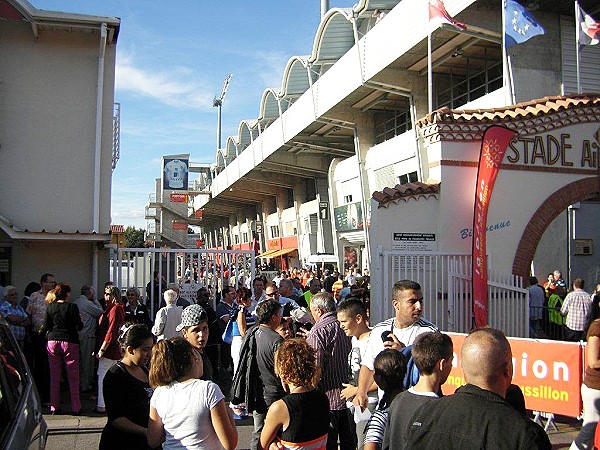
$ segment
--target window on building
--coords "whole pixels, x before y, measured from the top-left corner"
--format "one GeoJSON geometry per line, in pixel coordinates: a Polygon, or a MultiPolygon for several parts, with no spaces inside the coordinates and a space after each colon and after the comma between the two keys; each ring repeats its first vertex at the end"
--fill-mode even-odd
{"type": "Polygon", "coordinates": [[[270,226],[270,230],[271,238],[278,238],[280,235],[279,231],[279,227],[277,226],[270,226]]]}
{"type": "Polygon", "coordinates": [[[236,244],[236,245],[240,243],[239,235],[235,234],[237,235],[234,235],[234,244],[236,244]]]}
{"type": "Polygon", "coordinates": [[[245,243],[249,242],[248,235],[248,234],[249,233],[246,232],[242,233],[242,241],[245,243]]]}
{"type": "Polygon", "coordinates": [[[352,194],[348,194],[350,195],[345,195],[344,198],[344,203],[347,204],[352,202],[352,194]]]}
{"type": "Polygon", "coordinates": [[[398,110],[377,112],[374,116],[375,126],[375,145],[384,142],[409,130],[412,126],[409,106],[407,102],[404,108],[398,110]]]}
{"type": "Polygon", "coordinates": [[[445,62],[435,67],[433,76],[434,88],[434,110],[443,107],[456,108],[501,88],[503,83],[502,74],[503,69],[502,65],[501,48],[496,44],[480,42],[467,48],[455,50],[445,62]]]}
{"type": "Polygon", "coordinates": [[[416,171],[399,176],[399,184],[402,185],[418,181],[418,176],[416,171]]]}

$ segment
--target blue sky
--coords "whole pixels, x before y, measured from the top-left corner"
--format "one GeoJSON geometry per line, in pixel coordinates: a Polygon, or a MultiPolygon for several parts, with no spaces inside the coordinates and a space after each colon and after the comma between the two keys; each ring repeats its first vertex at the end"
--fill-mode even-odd
{"type": "MultiPolygon", "coordinates": [[[[261,96],[266,87],[280,87],[285,66],[290,56],[311,54],[315,34],[320,21],[320,0],[228,0],[28,0],[38,9],[121,17],[121,27],[117,45],[117,58],[115,102],[121,103],[121,157],[113,174],[112,195],[112,223],[145,228],[144,209],[148,202],[148,194],[154,191],[154,179],[161,176],[160,160],[162,155],[189,153],[192,161],[211,163],[215,162],[217,109],[212,106],[214,96],[221,93],[223,81],[229,72],[234,74],[222,108],[222,143],[231,135],[236,135],[240,120],[257,118],[261,96]]],[[[351,7],[356,1],[331,0],[331,7],[351,7]]]]}

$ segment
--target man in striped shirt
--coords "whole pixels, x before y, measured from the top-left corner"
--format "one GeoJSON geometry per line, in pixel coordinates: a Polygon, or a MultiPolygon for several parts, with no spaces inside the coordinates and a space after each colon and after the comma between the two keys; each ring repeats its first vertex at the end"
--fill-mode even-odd
{"type": "Polygon", "coordinates": [[[412,345],[416,337],[424,332],[439,331],[435,325],[422,317],[423,311],[423,296],[420,284],[410,280],[402,280],[395,283],[392,290],[392,302],[395,312],[395,316],[376,325],[372,331],[368,346],[361,362],[361,368],[359,376],[358,391],[353,401],[354,405],[363,409],[367,407],[368,399],[367,392],[373,383],[374,368],[373,363],[376,356],[383,350],[387,348],[399,350],[408,345],[412,345]]]}
{"type": "Polygon", "coordinates": [[[340,440],[339,450],[354,450],[356,446],[355,426],[345,402],[341,397],[341,392],[344,383],[349,383],[349,374],[347,358],[351,348],[351,340],[341,328],[336,316],[336,307],[334,298],[328,293],[316,293],[311,299],[310,310],[316,322],[307,336],[307,342],[315,351],[319,383],[317,387],[327,395],[330,408],[330,424],[327,445],[327,449],[338,449],[338,435],[340,440]]]}

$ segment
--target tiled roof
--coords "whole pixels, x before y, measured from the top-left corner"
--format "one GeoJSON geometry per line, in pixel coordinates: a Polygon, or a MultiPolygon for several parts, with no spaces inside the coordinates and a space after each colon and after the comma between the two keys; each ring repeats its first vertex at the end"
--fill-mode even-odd
{"type": "Polygon", "coordinates": [[[436,197],[439,192],[440,187],[440,183],[430,183],[414,182],[400,185],[399,184],[392,188],[384,188],[383,191],[375,191],[371,197],[378,202],[380,207],[387,207],[391,203],[397,203],[400,201],[408,201],[409,199],[413,199],[417,200],[421,198],[426,199],[432,197],[436,197]]]}
{"type": "Polygon", "coordinates": [[[111,233],[124,233],[124,225],[111,225],[111,228],[110,226],[111,233]]]}
{"type": "Polygon", "coordinates": [[[583,94],[567,96],[556,96],[546,97],[503,107],[485,109],[463,110],[452,110],[446,107],[434,111],[418,121],[416,126],[423,127],[435,123],[459,123],[473,120],[480,121],[486,121],[501,122],[508,120],[531,118],[535,117],[539,115],[560,112],[567,109],[572,109],[578,107],[589,107],[591,106],[600,107],[600,94],[593,94],[583,94]]]}

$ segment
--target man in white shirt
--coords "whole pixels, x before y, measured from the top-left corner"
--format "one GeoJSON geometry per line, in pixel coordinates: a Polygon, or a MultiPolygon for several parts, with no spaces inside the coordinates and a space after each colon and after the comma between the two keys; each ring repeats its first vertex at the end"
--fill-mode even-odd
{"type": "Polygon", "coordinates": [[[400,350],[404,347],[412,344],[417,336],[425,332],[438,331],[438,327],[422,317],[423,309],[423,296],[420,284],[410,280],[402,280],[395,283],[392,290],[392,302],[395,312],[395,316],[378,324],[373,328],[367,349],[361,363],[361,368],[359,378],[358,391],[353,402],[355,406],[360,406],[363,410],[367,407],[368,401],[367,391],[373,383],[374,368],[373,363],[376,356],[383,350],[387,348],[400,350]]]}
{"type": "Polygon", "coordinates": [[[90,391],[93,385],[94,371],[94,351],[96,339],[95,335],[98,319],[103,314],[103,309],[99,302],[94,298],[94,288],[90,285],[83,285],[81,289],[81,295],[72,301],[77,305],[80,313],[83,324],[83,328],[79,331],[80,349],[80,383],[82,392],[86,392],[90,391]]]}
{"type": "Polygon", "coordinates": [[[371,413],[375,411],[378,399],[377,390],[377,386],[374,382],[368,393],[368,409],[363,412],[358,408],[353,409],[351,403],[358,390],[358,381],[362,360],[369,342],[371,331],[368,325],[368,320],[364,304],[360,299],[349,299],[339,303],[337,307],[337,317],[341,328],[347,336],[352,336],[352,349],[348,357],[348,362],[351,375],[350,383],[346,384],[342,384],[344,388],[341,392],[342,399],[347,401],[349,408],[353,413],[356,426],[356,433],[358,440],[358,450],[362,449],[364,445],[364,431],[371,413]]]}

